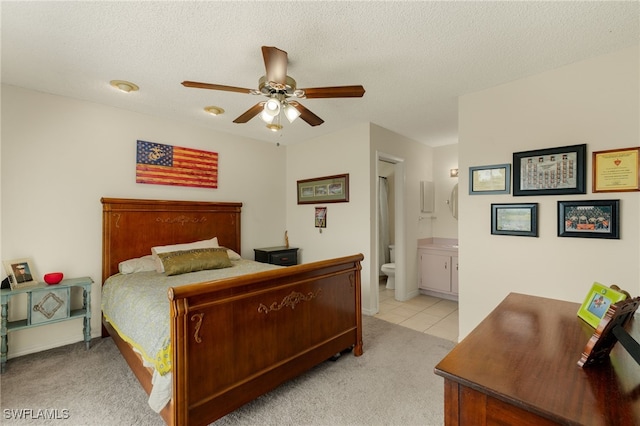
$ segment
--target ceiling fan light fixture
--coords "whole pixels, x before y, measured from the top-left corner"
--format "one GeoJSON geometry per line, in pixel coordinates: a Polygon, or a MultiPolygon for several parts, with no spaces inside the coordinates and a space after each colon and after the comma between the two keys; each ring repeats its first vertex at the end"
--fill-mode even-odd
{"type": "Polygon", "coordinates": [[[260,117],[264,122],[268,124],[272,123],[275,117],[269,114],[264,110],[260,113],[260,117]]]}
{"type": "Polygon", "coordinates": [[[266,127],[270,130],[274,132],[276,132],[282,129],[284,127],[280,124],[274,123],[270,124],[266,124],[268,125],[266,127]]]}
{"type": "Polygon", "coordinates": [[[212,115],[217,116],[222,114],[226,111],[222,108],[217,106],[208,106],[204,108],[204,111],[212,115]]]}
{"type": "Polygon", "coordinates": [[[283,114],[291,124],[299,117],[310,126],[320,126],[324,121],[297,101],[288,99],[294,96],[299,99],[316,98],[345,98],[362,97],[365,92],[363,85],[317,87],[298,89],[296,80],[287,75],[288,61],[288,56],[287,52],[272,46],[262,46],[262,54],[265,66],[266,74],[259,78],[258,90],[239,87],[189,81],[183,81],[182,85],[186,87],[224,91],[264,96],[266,100],[257,103],[232,121],[236,124],[246,123],[258,115],[265,122],[270,130],[276,132],[282,129],[283,114]]]}
{"type": "Polygon", "coordinates": [[[128,93],[136,91],[140,90],[139,89],[139,87],[135,84],[127,81],[119,80],[113,80],[109,82],[111,86],[123,92],[128,93]]]}
{"type": "Polygon", "coordinates": [[[279,99],[271,98],[265,103],[264,108],[264,113],[272,117],[276,117],[280,112],[281,107],[279,99]]]}
{"type": "Polygon", "coordinates": [[[292,123],[301,115],[300,111],[290,104],[286,103],[284,107],[284,113],[289,122],[292,123]]]}

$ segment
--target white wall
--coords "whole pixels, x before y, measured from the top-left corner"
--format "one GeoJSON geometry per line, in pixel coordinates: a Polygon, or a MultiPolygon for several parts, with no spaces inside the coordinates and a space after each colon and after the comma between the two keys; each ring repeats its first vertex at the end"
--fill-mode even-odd
{"type": "Polygon", "coordinates": [[[433,237],[441,238],[458,239],[458,221],[452,215],[447,202],[450,200],[453,187],[458,183],[459,177],[450,177],[450,170],[458,167],[458,144],[451,144],[434,148],[433,173],[433,177],[435,189],[435,207],[432,221],[433,227],[433,237]]]}
{"type": "MultiPolygon", "coordinates": [[[[424,145],[376,125],[371,124],[371,150],[370,154],[371,176],[370,196],[371,200],[371,215],[375,213],[375,206],[377,199],[375,180],[376,163],[379,155],[400,159],[404,173],[404,177],[396,174],[395,178],[403,189],[401,194],[395,193],[396,204],[395,215],[401,217],[404,228],[396,227],[396,289],[396,300],[406,300],[418,295],[418,280],[417,243],[418,239],[432,237],[433,233],[431,220],[420,219],[426,215],[420,212],[420,182],[424,180],[433,181],[433,148],[424,145]],[[399,199],[403,199],[402,205],[398,205],[399,199]],[[403,273],[399,268],[405,269],[403,273]]],[[[371,236],[371,252],[375,255],[377,247],[377,224],[372,220],[371,236]]],[[[376,277],[377,271],[372,270],[371,275],[376,277]]]]}
{"type": "Polygon", "coordinates": [[[432,157],[430,148],[373,124],[364,123],[343,131],[302,143],[287,146],[287,224],[291,244],[301,249],[301,258],[305,262],[358,253],[362,253],[366,257],[362,263],[363,309],[364,314],[375,314],[378,308],[377,233],[375,206],[377,202],[376,187],[377,153],[382,152],[404,160],[405,177],[394,175],[403,187],[405,230],[396,229],[396,252],[404,251],[406,278],[406,291],[417,296],[417,239],[431,236],[431,228],[419,229],[419,181],[431,179],[432,157]],[[322,204],[327,207],[327,227],[321,234],[314,226],[314,210],[317,205],[297,205],[296,192],[296,180],[332,175],[350,173],[350,202],[322,204]],[[405,242],[402,247],[398,247],[399,232],[405,242]]]}
{"type": "Polygon", "coordinates": [[[640,145],[639,70],[638,46],[595,58],[461,97],[459,103],[460,209],[459,216],[460,298],[460,336],[464,338],[510,291],[560,299],[581,303],[594,280],[607,285],[616,283],[634,295],[640,294],[640,193],[591,193],[591,152],[640,145]],[[513,152],[578,144],[587,143],[587,193],[583,195],[515,197],[511,195],[468,195],[468,168],[472,166],[511,163],[513,152]],[[620,240],[557,237],[557,200],[589,200],[593,199],[620,199],[620,240]],[[490,203],[539,202],[539,238],[490,235],[490,203]]]}
{"type": "MultiPolygon", "coordinates": [[[[92,335],[100,334],[101,223],[101,197],[198,200],[209,201],[239,201],[244,203],[242,225],[242,255],[253,259],[253,248],[283,244],[285,228],[285,164],[286,150],[273,144],[227,135],[177,121],[167,120],[92,103],[2,85],[1,175],[2,231],[0,249],[3,259],[32,257],[40,275],[53,270],[63,271],[67,277],[90,275],[95,281],[92,294],[92,335]],[[219,152],[219,189],[208,189],[139,184],[135,183],[136,143],[137,139],[219,152]]],[[[9,357],[15,356],[81,340],[82,321],[75,320],[10,334],[9,357]]],[[[26,317],[24,299],[17,299],[10,307],[12,317],[26,317]]]]}
{"type": "Polygon", "coordinates": [[[365,123],[336,133],[300,143],[287,146],[287,177],[286,188],[287,226],[291,245],[299,248],[300,260],[305,263],[330,258],[362,253],[365,257],[362,264],[363,310],[368,313],[371,283],[370,266],[373,260],[369,245],[370,197],[370,182],[368,154],[369,150],[369,125],[365,123]],[[307,179],[349,173],[349,202],[297,205],[297,181],[307,179]],[[314,222],[315,207],[327,206],[327,227],[320,233],[314,222]]]}

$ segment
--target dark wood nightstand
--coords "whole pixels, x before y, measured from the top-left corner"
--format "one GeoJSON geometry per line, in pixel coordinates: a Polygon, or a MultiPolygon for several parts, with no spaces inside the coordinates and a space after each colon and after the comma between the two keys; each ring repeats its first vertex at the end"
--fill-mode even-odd
{"type": "Polygon", "coordinates": [[[289,266],[296,265],[298,262],[297,256],[298,248],[280,246],[273,247],[254,249],[255,255],[255,260],[259,262],[285,266],[289,266]]]}

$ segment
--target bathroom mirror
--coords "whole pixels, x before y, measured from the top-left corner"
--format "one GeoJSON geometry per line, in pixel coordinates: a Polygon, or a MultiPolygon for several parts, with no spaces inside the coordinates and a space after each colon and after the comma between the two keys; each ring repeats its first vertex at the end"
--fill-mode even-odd
{"type": "Polygon", "coordinates": [[[449,204],[449,209],[453,217],[456,219],[458,218],[458,184],[456,183],[452,188],[449,200],[447,200],[448,206],[449,204]]]}

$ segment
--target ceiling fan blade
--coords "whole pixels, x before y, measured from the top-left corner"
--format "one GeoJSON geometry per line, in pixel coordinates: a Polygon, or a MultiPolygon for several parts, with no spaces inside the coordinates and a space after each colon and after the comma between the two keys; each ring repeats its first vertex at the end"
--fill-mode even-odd
{"type": "Polygon", "coordinates": [[[314,98],[333,98],[356,97],[362,97],[366,91],[362,85],[355,85],[353,86],[322,87],[316,88],[311,88],[301,89],[306,94],[302,97],[309,99],[314,98]]]}
{"type": "Polygon", "coordinates": [[[232,121],[235,123],[245,123],[247,122],[260,113],[263,109],[265,102],[259,102],[259,103],[255,105],[234,120],[232,121]]]}
{"type": "Polygon", "coordinates": [[[301,113],[299,117],[312,126],[316,126],[325,122],[323,120],[301,104],[297,102],[292,101],[288,103],[295,108],[301,113]]]}
{"type": "Polygon", "coordinates": [[[253,90],[244,88],[214,84],[205,83],[189,81],[183,81],[181,84],[186,87],[206,89],[215,90],[227,91],[234,92],[251,94],[253,90]]]}
{"type": "Polygon", "coordinates": [[[262,51],[264,59],[267,81],[275,82],[284,85],[286,81],[288,58],[287,52],[274,47],[262,46],[262,51]]]}

